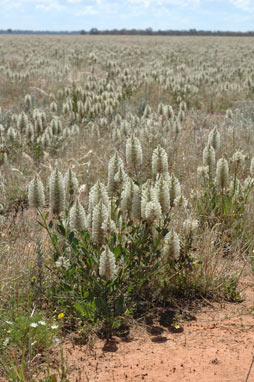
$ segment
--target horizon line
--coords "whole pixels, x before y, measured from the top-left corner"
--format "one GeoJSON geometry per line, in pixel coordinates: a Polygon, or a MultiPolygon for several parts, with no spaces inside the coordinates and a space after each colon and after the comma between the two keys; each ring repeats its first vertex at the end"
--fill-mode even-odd
{"type": "Polygon", "coordinates": [[[6,29],[0,29],[0,33],[12,34],[19,33],[30,33],[34,34],[39,33],[62,34],[86,34],[90,35],[103,34],[129,34],[127,33],[133,34],[137,31],[137,34],[154,35],[162,33],[185,33],[190,34],[194,36],[200,34],[198,33],[205,34],[212,34],[229,33],[242,35],[243,34],[250,34],[254,33],[254,30],[238,31],[240,30],[223,30],[219,29],[213,30],[208,30],[192,28],[186,29],[160,29],[154,30],[151,28],[140,29],[136,28],[125,28],[119,29],[115,28],[109,29],[99,29],[95,27],[91,28],[90,30],[86,30],[82,28],[77,30],[49,30],[45,29],[41,30],[25,29],[14,29],[10,27],[6,29]]]}

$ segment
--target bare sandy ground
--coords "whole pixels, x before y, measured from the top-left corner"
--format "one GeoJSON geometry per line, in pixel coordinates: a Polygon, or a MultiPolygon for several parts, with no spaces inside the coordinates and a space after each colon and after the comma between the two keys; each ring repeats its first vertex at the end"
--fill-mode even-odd
{"type": "MultiPolygon", "coordinates": [[[[74,345],[72,340],[67,340],[63,346],[65,356],[68,361],[71,382],[137,382],[141,381],[150,382],[177,382],[181,381],[196,382],[254,382],[254,365],[252,365],[254,354],[254,280],[249,280],[242,283],[243,295],[246,299],[243,303],[236,304],[228,303],[221,304],[217,303],[210,304],[203,308],[201,312],[192,315],[189,321],[184,320],[179,323],[180,328],[176,330],[171,326],[167,326],[162,322],[153,322],[140,328],[133,330],[127,338],[113,338],[111,342],[97,339],[92,350],[85,345],[74,345]]],[[[168,317],[164,316],[164,323],[168,317]]]]}

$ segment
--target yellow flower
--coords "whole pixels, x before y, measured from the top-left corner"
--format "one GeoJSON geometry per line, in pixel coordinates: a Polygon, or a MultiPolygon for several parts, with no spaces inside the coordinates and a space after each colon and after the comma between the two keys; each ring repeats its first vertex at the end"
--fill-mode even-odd
{"type": "Polygon", "coordinates": [[[64,317],[64,313],[59,313],[58,315],[58,319],[62,319],[64,317]]]}

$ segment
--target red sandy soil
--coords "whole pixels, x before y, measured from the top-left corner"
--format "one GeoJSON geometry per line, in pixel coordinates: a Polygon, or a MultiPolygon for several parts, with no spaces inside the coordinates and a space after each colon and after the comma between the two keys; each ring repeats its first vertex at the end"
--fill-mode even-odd
{"type": "Polygon", "coordinates": [[[191,320],[179,322],[180,328],[174,331],[172,326],[166,326],[161,320],[133,329],[127,338],[114,337],[110,342],[105,340],[96,340],[92,349],[89,350],[88,345],[75,345],[71,339],[65,341],[63,345],[64,355],[67,360],[70,382],[137,382],[141,381],[150,382],[178,382],[182,381],[195,382],[254,382],[254,342],[254,280],[247,280],[241,285],[244,290],[242,294],[246,299],[243,303],[234,304],[230,303],[215,303],[206,305],[199,313],[191,314],[191,320]]]}

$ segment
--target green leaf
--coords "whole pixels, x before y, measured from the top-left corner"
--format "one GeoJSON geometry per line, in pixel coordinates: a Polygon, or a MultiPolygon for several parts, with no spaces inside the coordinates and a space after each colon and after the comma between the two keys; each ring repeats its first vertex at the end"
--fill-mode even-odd
{"type": "Polygon", "coordinates": [[[124,297],[122,294],[117,300],[115,304],[115,315],[117,316],[121,316],[119,315],[123,314],[124,310],[124,297]]]}
{"type": "Polygon", "coordinates": [[[83,247],[83,244],[81,247],[81,251],[86,255],[87,255],[87,251],[86,248],[83,247]]]}
{"type": "Polygon", "coordinates": [[[79,240],[78,239],[74,237],[72,241],[72,245],[73,244],[77,246],[79,244],[79,240]]]}
{"type": "Polygon", "coordinates": [[[81,313],[79,314],[83,317],[85,316],[85,312],[83,306],[77,302],[74,304],[74,307],[78,313],[81,313]]]}
{"type": "Polygon", "coordinates": [[[121,246],[117,246],[114,250],[115,251],[113,251],[116,258],[118,258],[121,254],[121,246]]]}
{"type": "Polygon", "coordinates": [[[77,251],[77,247],[75,243],[72,243],[71,246],[73,252],[76,253],[77,253],[78,249],[77,251]]]}
{"type": "Polygon", "coordinates": [[[70,243],[72,242],[75,236],[74,232],[71,232],[69,235],[68,239],[70,243]]]}
{"type": "Polygon", "coordinates": [[[64,226],[61,224],[60,223],[57,227],[59,233],[63,236],[67,235],[66,234],[66,232],[64,226]]]}
{"type": "Polygon", "coordinates": [[[53,245],[56,245],[57,241],[58,243],[58,238],[56,234],[52,234],[54,235],[51,235],[51,238],[53,245]]]}
{"type": "Polygon", "coordinates": [[[100,297],[96,297],[98,298],[95,298],[95,303],[96,307],[98,310],[100,312],[107,317],[109,316],[109,308],[107,302],[104,298],[100,297]]]}
{"type": "Polygon", "coordinates": [[[89,291],[87,291],[86,293],[85,291],[83,298],[86,299],[88,298],[90,294],[89,295],[89,291]]]}

